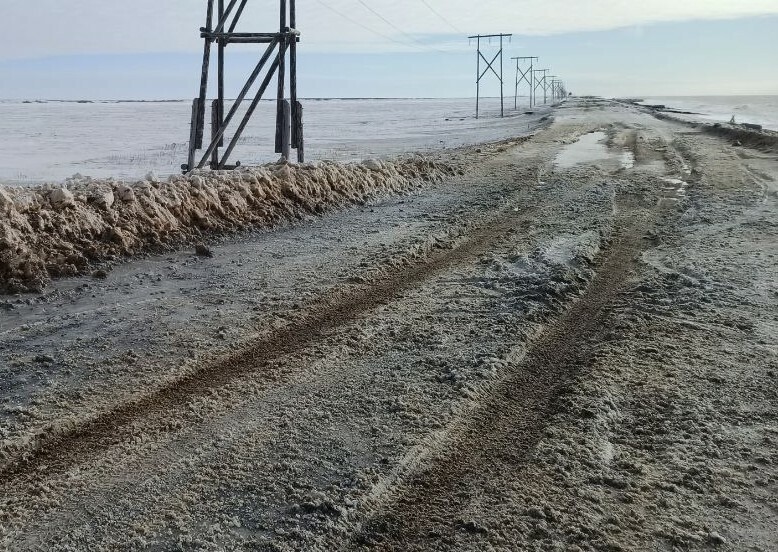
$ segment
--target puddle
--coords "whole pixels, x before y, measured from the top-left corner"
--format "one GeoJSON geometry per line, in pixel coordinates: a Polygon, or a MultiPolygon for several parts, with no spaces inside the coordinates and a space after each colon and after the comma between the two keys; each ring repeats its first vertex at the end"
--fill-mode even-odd
{"type": "Polygon", "coordinates": [[[605,132],[597,131],[582,136],[574,143],[567,146],[561,150],[554,160],[555,168],[571,168],[577,165],[587,163],[605,162],[607,164],[611,164],[616,168],[632,168],[635,164],[635,157],[631,151],[625,150],[620,152],[609,149],[605,143],[607,139],[605,132]]]}

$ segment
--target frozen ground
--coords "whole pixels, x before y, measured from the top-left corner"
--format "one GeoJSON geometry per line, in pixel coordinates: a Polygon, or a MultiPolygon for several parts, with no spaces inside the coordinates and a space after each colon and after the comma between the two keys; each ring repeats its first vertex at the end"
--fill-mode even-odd
{"type": "Polygon", "coordinates": [[[752,95],[750,96],[693,96],[655,97],[645,98],[642,103],[652,105],[664,105],[674,110],[690,112],[685,114],[676,114],[681,118],[692,121],[721,122],[729,122],[734,116],[736,123],[748,123],[761,125],[767,129],[778,131],[778,96],[772,95],[752,95]]]}
{"type": "MultiPolygon", "coordinates": [[[[190,102],[84,103],[0,101],[0,185],[29,185],[44,182],[60,182],[76,173],[97,178],[140,179],[152,170],[161,178],[180,172],[180,165],[186,161],[191,106],[190,102]]],[[[512,99],[506,103],[508,118],[499,119],[499,100],[487,97],[482,105],[483,118],[475,120],[475,99],[304,100],[304,110],[307,160],[355,161],[417,151],[427,151],[507,138],[536,127],[539,119],[548,112],[545,108],[534,109],[535,115],[525,115],[523,107],[514,112],[512,99]]],[[[245,165],[275,161],[279,156],[273,152],[274,106],[273,102],[262,102],[232,157],[245,165]]]]}
{"type": "Polygon", "coordinates": [[[748,148],[632,106],[592,99],[569,102],[533,138],[440,152],[437,161],[464,166],[463,173],[273,230],[214,238],[211,259],[184,249],[116,265],[104,278],[57,279],[44,294],[8,296],[0,303],[0,548],[11,550],[385,550],[398,551],[463,550],[775,550],[778,546],[778,347],[778,154],[773,150],[748,148]]]}

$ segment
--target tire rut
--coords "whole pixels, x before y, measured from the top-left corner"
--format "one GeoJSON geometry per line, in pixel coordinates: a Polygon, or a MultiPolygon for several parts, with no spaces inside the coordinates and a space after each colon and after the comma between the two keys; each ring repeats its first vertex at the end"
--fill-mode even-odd
{"type": "Polygon", "coordinates": [[[540,336],[514,368],[493,388],[472,415],[450,434],[449,443],[436,455],[429,465],[410,477],[389,500],[361,521],[356,520],[357,530],[346,549],[361,549],[366,545],[375,550],[432,550],[452,528],[474,535],[486,534],[486,530],[466,519],[466,511],[471,499],[482,495],[500,498],[500,481],[516,479],[533,448],[539,441],[554,410],[555,402],[567,381],[590,362],[596,347],[586,344],[601,342],[611,306],[626,284],[638,253],[645,248],[643,236],[648,223],[645,219],[624,217],[625,222],[609,248],[602,254],[597,274],[582,297],[540,336]],[[483,488],[490,485],[496,486],[489,492],[483,488]]]}
{"type": "MultiPolygon", "coordinates": [[[[8,455],[0,471],[0,487],[20,492],[20,484],[35,485],[42,477],[49,478],[85,463],[96,454],[131,440],[134,427],[139,422],[145,423],[144,430],[159,435],[176,431],[166,422],[178,414],[182,415],[188,402],[260,370],[275,359],[302,350],[378,307],[384,305],[397,295],[419,285],[439,272],[474,260],[504,235],[518,228],[522,220],[531,218],[538,207],[530,207],[519,212],[503,211],[474,229],[453,248],[434,253],[424,262],[392,270],[380,280],[343,291],[338,289],[325,295],[300,318],[265,338],[227,357],[211,363],[142,397],[126,402],[93,418],[59,433],[41,438],[26,449],[15,451],[15,456],[8,455]]],[[[261,375],[268,383],[277,382],[286,375],[284,366],[269,369],[261,375]]]]}

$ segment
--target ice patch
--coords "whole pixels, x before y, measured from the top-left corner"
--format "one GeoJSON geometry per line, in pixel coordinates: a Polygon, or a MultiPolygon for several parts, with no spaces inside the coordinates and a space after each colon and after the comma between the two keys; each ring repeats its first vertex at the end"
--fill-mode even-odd
{"type": "Polygon", "coordinates": [[[678,196],[685,196],[685,189],[688,183],[680,179],[672,177],[666,177],[661,180],[671,186],[663,188],[663,192],[671,197],[665,197],[664,200],[674,201],[678,201],[678,196]]]}
{"type": "Polygon", "coordinates": [[[633,152],[628,150],[622,152],[620,160],[622,167],[628,169],[635,167],[636,160],[635,156],[633,152]]]}
{"type": "Polygon", "coordinates": [[[686,182],[680,179],[676,178],[667,177],[662,179],[668,183],[676,185],[681,187],[685,187],[687,184],[686,182]]]}
{"type": "Polygon", "coordinates": [[[598,233],[594,231],[588,231],[579,235],[564,235],[557,238],[548,245],[546,249],[542,251],[542,258],[551,265],[571,266],[577,263],[581,260],[591,262],[600,250],[600,237],[598,233]]]}

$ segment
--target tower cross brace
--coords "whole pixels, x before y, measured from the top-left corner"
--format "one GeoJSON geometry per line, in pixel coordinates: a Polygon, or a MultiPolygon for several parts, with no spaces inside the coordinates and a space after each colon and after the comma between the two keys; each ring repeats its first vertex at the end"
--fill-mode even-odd
{"type": "Polygon", "coordinates": [[[304,148],[302,114],[302,107],[297,97],[297,44],[300,34],[296,27],[296,0],[279,0],[279,32],[234,32],[249,0],[230,0],[225,7],[225,0],[207,0],[206,25],[200,29],[200,36],[205,40],[199,95],[193,102],[188,158],[182,169],[186,172],[209,165],[212,169],[227,169],[236,167],[227,163],[242,134],[274,77],[277,76],[276,121],[275,151],[284,155],[288,160],[290,147],[297,150],[298,161],[304,162],[304,148]],[[225,93],[224,88],[225,66],[225,48],[231,44],[267,44],[263,54],[246,81],[229,111],[225,112],[225,93]],[[197,151],[203,148],[203,141],[212,43],[217,44],[217,97],[211,104],[211,140],[201,158],[197,162],[197,151]],[[264,70],[265,74],[246,112],[238,124],[224,153],[220,157],[218,149],[224,146],[224,137],[228,128],[235,118],[240,107],[264,70]],[[289,59],[290,100],[286,100],[285,95],[287,51],[289,59]]]}
{"type": "Polygon", "coordinates": [[[510,40],[512,34],[499,33],[501,34],[479,35],[468,36],[468,40],[477,39],[477,76],[476,119],[479,119],[480,97],[480,84],[483,77],[484,77],[490,69],[500,81],[501,117],[504,117],[504,100],[503,77],[503,42],[506,37],[510,40]],[[484,55],[481,50],[481,39],[499,38],[500,44],[500,48],[490,62],[484,55]],[[500,63],[500,70],[498,74],[493,65],[499,56],[500,63]],[[480,64],[482,59],[486,64],[486,68],[481,72],[480,64]]]}
{"type": "Polygon", "coordinates": [[[556,99],[556,89],[558,81],[558,77],[555,75],[547,75],[548,82],[548,86],[551,93],[551,98],[552,104],[556,99]]]}
{"type": "Polygon", "coordinates": [[[529,95],[530,109],[533,105],[533,97],[534,89],[532,80],[534,65],[533,66],[534,60],[539,60],[539,58],[534,56],[526,56],[522,57],[512,57],[516,62],[515,100],[515,104],[514,109],[518,109],[518,90],[521,83],[526,82],[529,87],[529,95]],[[520,67],[520,63],[525,61],[529,59],[529,67],[525,70],[520,67]]]}
{"type": "Polygon", "coordinates": [[[532,71],[535,75],[535,81],[534,94],[537,98],[537,89],[542,87],[544,95],[544,104],[548,103],[547,102],[547,94],[548,90],[547,86],[546,75],[549,70],[547,69],[540,69],[532,71]],[[542,73],[543,77],[538,79],[537,75],[538,73],[542,73]]]}

